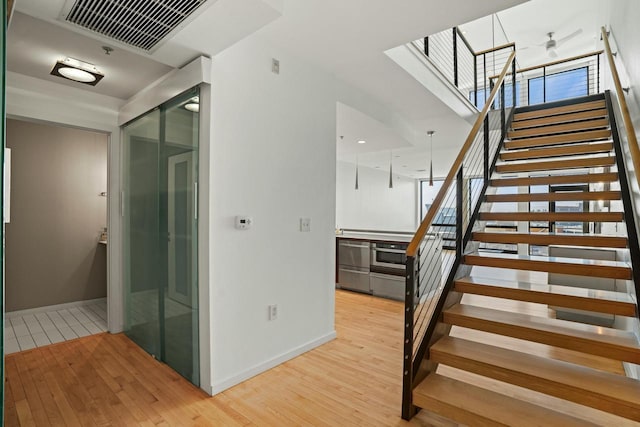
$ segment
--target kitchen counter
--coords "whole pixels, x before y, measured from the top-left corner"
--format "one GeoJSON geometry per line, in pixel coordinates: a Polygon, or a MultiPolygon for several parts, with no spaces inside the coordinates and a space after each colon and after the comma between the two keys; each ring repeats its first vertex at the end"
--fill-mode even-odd
{"type": "Polygon", "coordinates": [[[413,233],[402,233],[372,232],[371,231],[363,232],[345,231],[341,234],[336,234],[337,238],[351,239],[373,241],[398,242],[405,243],[409,243],[413,237],[413,233]]]}

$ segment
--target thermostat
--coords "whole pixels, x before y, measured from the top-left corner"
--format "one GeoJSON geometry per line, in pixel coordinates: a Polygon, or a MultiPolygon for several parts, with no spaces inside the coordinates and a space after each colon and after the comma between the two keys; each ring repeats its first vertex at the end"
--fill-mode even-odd
{"type": "Polygon", "coordinates": [[[235,219],[235,227],[238,229],[243,230],[248,229],[251,227],[252,223],[252,218],[251,218],[247,216],[236,216],[235,219]]]}

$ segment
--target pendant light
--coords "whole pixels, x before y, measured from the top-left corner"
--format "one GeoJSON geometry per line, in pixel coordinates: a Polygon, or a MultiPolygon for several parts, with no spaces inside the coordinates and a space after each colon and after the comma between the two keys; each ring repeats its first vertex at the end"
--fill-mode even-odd
{"type": "Polygon", "coordinates": [[[433,138],[433,134],[436,132],[432,130],[426,132],[429,135],[430,139],[430,160],[429,179],[429,186],[433,186],[433,138]]]}
{"type": "Polygon", "coordinates": [[[392,152],[390,149],[390,162],[389,181],[389,188],[392,189],[393,187],[393,179],[392,160],[392,152]]]}
{"type": "Polygon", "coordinates": [[[357,190],[359,189],[358,174],[358,156],[356,153],[356,165],[355,182],[355,190],[357,190]]]}

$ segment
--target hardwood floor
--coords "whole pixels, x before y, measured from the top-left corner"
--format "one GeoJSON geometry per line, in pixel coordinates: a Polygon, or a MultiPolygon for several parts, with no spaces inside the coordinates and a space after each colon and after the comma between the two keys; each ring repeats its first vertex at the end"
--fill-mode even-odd
{"type": "MultiPolygon", "coordinates": [[[[6,356],[5,421],[6,426],[233,426],[453,426],[457,425],[422,410],[410,423],[400,420],[402,341],[402,303],[344,291],[336,291],[336,321],[337,339],[213,397],[209,397],[166,366],[154,360],[123,335],[101,334],[6,356]]],[[[449,368],[451,376],[462,375],[449,368]]]]}

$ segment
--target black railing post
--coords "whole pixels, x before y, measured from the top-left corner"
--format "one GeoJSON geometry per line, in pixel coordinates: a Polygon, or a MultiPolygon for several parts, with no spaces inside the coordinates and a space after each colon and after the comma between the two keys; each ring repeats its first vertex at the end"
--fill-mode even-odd
{"type": "Polygon", "coordinates": [[[597,54],[596,59],[597,57],[597,59],[596,83],[597,89],[596,93],[601,93],[599,92],[600,88],[600,54],[597,54]]]}
{"type": "Polygon", "coordinates": [[[512,94],[513,102],[512,107],[515,108],[516,106],[517,99],[516,90],[516,63],[515,58],[512,62],[512,94]]]}
{"type": "Polygon", "coordinates": [[[424,37],[424,52],[427,57],[429,56],[429,37],[424,37]]]}
{"type": "Polygon", "coordinates": [[[485,104],[487,99],[488,94],[487,87],[487,69],[486,54],[483,54],[483,61],[484,69],[483,82],[484,102],[485,104]]]}
{"type": "Polygon", "coordinates": [[[413,380],[413,350],[414,318],[415,274],[415,257],[408,255],[406,263],[406,286],[405,290],[404,343],[403,376],[402,419],[410,420],[416,412],[412,402],[413,380]]]}
{"type": "Polygon", "coordinates": [[[454,84],[457,88],[458,86],[458,58],[457,37],[457,27],[454,27],[452,32],[453,38],[453,60],[454,80],[454,84]]]}
{"type": "Polygon", "coordinates": [[[543,67],[543,102],[546,102],[546,67],[543,67]]]}
{"type": "Polygon", "coordinates": [[[490,148],[489,139],[490,135],[489,130],[489,119],[487,114],[484,120],[484,176],[485,184],[489,179],[489,162],[490,154],[489,152],[490,148]]]}
{"type": "Polygon", "coordinates": [[[501,94],[501,114],[500,112],[501,118],[501,139],[503,139],[505,135],[505,124],[506,120],[505,109],[506,93],[505,95],[506,89],[506,85],[503,81],[503,83],[500,90],[501,94]]]}
{"type": "Polygon", "coordinates": [[[464,199],[463,190],[463,176],[464,164],[462,164],[458,172],[456,180],[456,253],[457,259],[461,259],[463,251],[462,245],[463,241],[463,236],[465,231],[463,225],[463,197],[464,199]]]}
{"type": "Polygon", "coordinates": [[[478,80],[477,59],[477,55],[473,54],[474,58],[474,104],[477,108],[478,106],[478,93],[477,95],[478,89],[478,80]]]}
{"type": "MultiPolygon", "coordinates": [[[[635,288],[636,295],[640,295],[640,245],[635,222],[634,208],[630,197],[631,191],[626,172],[626,168],[624,160],[624,154],[621,147],[621,140],[618,129],[609,90],[606,90],[605,96],[615,153],[624,213],[632,271],[632,275],[635,288]]],[[[640,311],[635,314],[640,318],[640,311]]]]}

